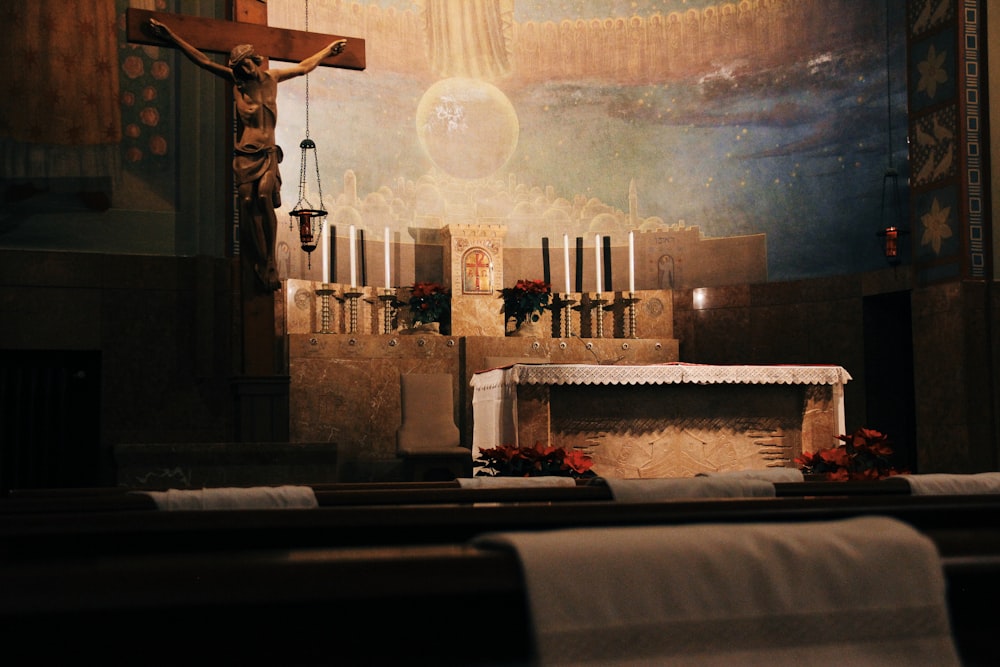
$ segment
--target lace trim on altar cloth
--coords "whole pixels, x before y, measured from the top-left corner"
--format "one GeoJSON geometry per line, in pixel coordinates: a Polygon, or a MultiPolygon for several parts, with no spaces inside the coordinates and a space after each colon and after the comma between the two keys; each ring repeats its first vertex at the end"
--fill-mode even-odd
{"type": "Polygon", "coordinates": [[[671,363],[631,366],[608,366],[588,364],[519,364],[476,374],[472,380],[472,386],[478,389],[495,389],[504,386],[523,384],[556,385],[630,385],[659,384],[790,384],[831,385],[846,384],[851,378],[850,374],[840,366],[822,365],[709,365],[671,363]]]}

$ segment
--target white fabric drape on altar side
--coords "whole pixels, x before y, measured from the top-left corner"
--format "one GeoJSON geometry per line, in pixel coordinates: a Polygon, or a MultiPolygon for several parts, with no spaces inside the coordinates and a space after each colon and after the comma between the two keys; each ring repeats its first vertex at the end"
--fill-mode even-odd
{"type": "Polygon", "coordinates": [[[560,530],[486,535],[474,541],[480,548],[509,548],[518,554],[524,573],[540,665],[764,665],[774,667],[809,665],[898,665],[940,667],[960,664],[950,630],[941,562],[933,542],[899,520],[882,517],[865,517],[829,522],[625,527],[560,530]]]}

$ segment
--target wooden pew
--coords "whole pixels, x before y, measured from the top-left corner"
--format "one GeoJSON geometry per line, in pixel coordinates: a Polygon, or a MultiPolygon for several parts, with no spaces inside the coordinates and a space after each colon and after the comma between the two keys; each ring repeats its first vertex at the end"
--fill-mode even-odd
{"type": "MultiPolygon", "coordinates": [[[[918,497],[896,491],[872,493],[866,493],[825,495],[826,485],[815,493],[773,498],[683,501],[627,505],[598,498],[528,501],[481,505],[464,499],[452,504],[436,502],[332,503],[313,510],[193,512],[161,512],[142,507],[104,507],[112,498],[133,500],[126,492],[77,493],[86,507],[0,511],[0,651],[24,646],[30,636],[44,639],[29,645],[37,662],[93,655],[103,664],[173,664],[196,657],[234,662],[397,664],[415,660],[446,664],[528,664],[531,658],[524,586],[513,555],[475,549],[468,541],[487,532],[583,527],[834,520],[856,516],[888,515],[909,523],[932,539],[942,555],[956,640],[967,664],[996,664],[1000,654],[993,641],[994,615],[985,613],[1000,593],[1000,496],[918,497]]],[[[460,490],[448,485],[422,487],[317,488],[317,493],[407,491],[414,495],[460,490]]],[[[23,495],[0,502],[40,500],[23,495]]]]}
{"type": "MultiPolygon", "coordinates": [[[[333,483],[312,485],[319,504],[324,507],[386,505],[536,502],[610,501],[614,499],[610,490],[600,478],[577,480],[576,487],[462,488],[457,481],[422,482],[333,483]]],[[[9,502],[0,504],[0,512],[23,511],[54,511],[63,508],[74,511],[151,509],[155,506],[150,497],[121,487],[112,488],[15,490],[8,493],[9,502]]],[[[829,482],[825,481],[781,482],[775,484],[776,497],[807,497],[909,495],[909,484],[899,477],[875,481],[829,482]]]]}

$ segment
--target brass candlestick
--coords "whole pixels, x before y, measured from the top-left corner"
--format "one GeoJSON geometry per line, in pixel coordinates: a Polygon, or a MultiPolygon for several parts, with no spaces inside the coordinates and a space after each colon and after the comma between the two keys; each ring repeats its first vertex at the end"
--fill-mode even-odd
{"type": "MultiPolygon", "coordinates": [[[[359,291],[344,292],[345,301],[346,299],[348,303],[349,313],[349,333],[356,333],[358,326],[358,301],[363,293],[359,291]]],[[[352,287],[351,290],[356,290],[356,287],[352,287]]]]}
{"type": "Polygon", "coordinates": [[[596,313],[596,325],[595,338],[603,338],[603,330],[604,328],[603,323],[604,307],[608,302],[606,299],[600,298],[600,293],[598,293],[598,298],[591,300],[592,308],[596,313]]]}
{"type": "Polygon", "coordinates": [[[396,309],[397,300],[395,294],[388,289],[384,294],[379,295],[378,299],[382,302],[383,314],[383,334],[390,334],[392,331],[392,319],[396,309]]]}
{"type": "Polygon", "coordinates": [[[630,292],[627,298],[621,300],[628,306],[628,332],[627,336],[630,338],[637,338],[636,313],[636,305],[641,299],[636,298],[634,292],[630,292]]]}
{"type": "Polygon", "coordinates": [[[331,317],[330,298],[334,291],[329,283],[322,283],[320,289],[317,289],[315,293],[321,297],[321,328],[320,333],[332,333],[330,328],[331,322],[331,317]]]}
{"type": "Polygon", "coordinates": [[[559,303],[562,313],[562,326],[563,336],[568,338],[573,336],[572,312],[573,308],[571,307],[577,302],[571,299],[569,292],[562,297],[559,298],[559,303]]]}

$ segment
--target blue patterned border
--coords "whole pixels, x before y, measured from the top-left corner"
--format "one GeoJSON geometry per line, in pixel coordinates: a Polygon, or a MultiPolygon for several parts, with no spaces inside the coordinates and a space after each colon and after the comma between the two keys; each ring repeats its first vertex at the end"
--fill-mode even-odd
{"type": "Polygon", "coordinates": [[[963,49],[962,60],[962,90],[964,95],[963,118],[965,125],[966,163],[966,178],[968,276],[972,278],[986,279],[986,236],[984,222],[983,182],[980,96],[981,92],[980,76],[981,70],[981,14],[978,0],[964,0],[962,28],[963,49]]]}

